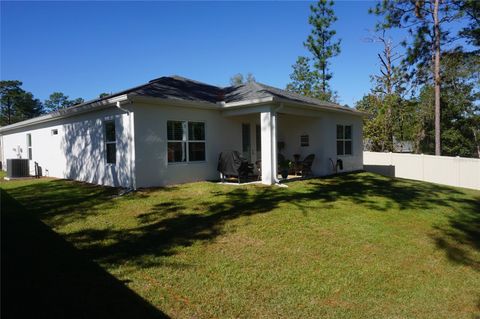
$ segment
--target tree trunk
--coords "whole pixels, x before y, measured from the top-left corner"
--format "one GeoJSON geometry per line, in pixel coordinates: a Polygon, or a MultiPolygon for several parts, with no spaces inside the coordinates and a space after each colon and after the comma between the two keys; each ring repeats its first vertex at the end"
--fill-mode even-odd
{"type": "Polygon", "coordinates": [[[440,85],[441,81],[440,76],[440,36],[439,13],[439,0],[435,0],[434,7],[434,53],[435,57],[434,68],[434,81],[435,103],[435,155],[440,156],[441,154],[441,116],[440,93],[440,85]]]}
{"type": "Polygon", "coordinates": [[[478,158],[480,158],[480,135],[479,137],[475,128],[471,129],[473,130],[474,139],[476,147],[477,155],[478,158]]]}
{"type": "Polygon", "coordinates": [[[393,120],[392,114],[393,112],[392,98],[393,86],[393,76],[392,53],[392,45],[390,41],[385,38],[385,33],[379,37],[384,46],[383,56],[378,54],[379,59],[383,66],[384,72],[381,65],[381,72],[384,76],[385,80],[384,83],[386,91],[386,96],[383,97],[383,103],[386,103],[385,135],[387,140],[386,143],[386,150],[393,152],[394,150],[393,120]]]}
{"type": "Polygon", "coordinates": [[[387,39],[387,41],[385,44],[385,55],[387,62],[387,91],[388,97],[387,104],[388,102],[387,114],[388,132],[387,130],[390,151],[393,152],[395,151],[394,146],[393,136],[392,109],[392,93],[393,89],[392,87],[393,79],[392,81],[393,74],[392,67],[391,46],[387,39]]]}

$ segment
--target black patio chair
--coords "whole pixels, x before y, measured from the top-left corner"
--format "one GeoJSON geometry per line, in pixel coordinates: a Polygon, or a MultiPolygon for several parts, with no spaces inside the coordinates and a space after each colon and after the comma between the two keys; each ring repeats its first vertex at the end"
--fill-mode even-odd
{"type": "Polygon", "coordinates": [[[306,177],[312,175],[312,169],[313,162],[315,158],[315,154],[310,154],[302,161],[301,165],[301,169],[302,177],[306,177]]]}
{"type": "Polygon", "coordinates": [[[262,176],[261,177],[262,172],[261,167],[261,160],[257,160],[255,163],[257,176],[257,180],[261,180],[262,176]]]}
{"type": "Polygon", "coordinates": [[[300,161],[300,154],[293,154],[294,159],[293,163],[292,172],[296,177],[300,172],[301,174],[302,166],[302,161],[300,161]]]}

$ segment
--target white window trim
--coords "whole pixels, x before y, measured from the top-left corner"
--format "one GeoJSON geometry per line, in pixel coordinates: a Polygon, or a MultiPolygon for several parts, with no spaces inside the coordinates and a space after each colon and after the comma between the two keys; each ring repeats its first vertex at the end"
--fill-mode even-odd
{"type": "MultiPolygon", "coordinates": [[[[342,157],[346,157],[353,156],[353,125],[351,124],[337,124],[335,127],[335,129],[337,129],[337,126],[342,126],[343,130],[343,137],[345,138],[340,139],[336,137],[336,142],[341,141],[342,141],[343,145],[343,154],[337,154],[337,156],[342,157]],[[346,141],[350,141],[351,143],[351,154],[345,154],[345,143],[346,141]],[[350,139],[346,139],[345,136],[345,128],[346,126],[350,126],[351,130],[351,137],[350,139]]],[[[336,152],[338,152],[338,148],[337,150],[336,148],[336,152]]],[[[335,144],[337,149],[337,143],[336,144],[335,144]]],[[[335,134],[337,134],[336,130],[335,132],[335,134]]]]}
{"type": "Polygon", "coordinates": [[[202,164],[207,163],[207,144],[206,140],[207,130],[207,125],[205,121],[197,120],[185,120],[171,119],[166,121],[165,125],[167,129],[166,138],[167,136],[166,150],[166,154],[165,159],[168,165],[177,165],[198,164],[202,164]],[[173,162],[168,161],[168,142],[180,142],[185,143],[185,149],[184,151],[185,161],[173,162]],[[191,143],[202,142],[205,144],[205,160],[201,161],[189,161],[189,143],[191,143]],[[190,122],[197,123],[204,123],[204,132],[205,140],[189,140],[188,135],[188,125],[190,122]],[[182,122],[182,126],[184,130],[183,133],[182,140],[168,140],[168,122],[182,122]]]}
{"type": "Polygon", "coordinates": [[[109,163],[107,157],[107,145],[112,144],[117,144],[117,127],[115,119],[114,118],[112,119],[105,119],[103,122],[104,144],[105,143],[104,149],[105,153],[104,159],[107,166],[115,166],[117,163],[117,145],[115,145],[115,163],[109,163]],[[115,141],[107,141],[106,126],[106,124],[111,122],[114,123],[115,131],[115,141]]]}

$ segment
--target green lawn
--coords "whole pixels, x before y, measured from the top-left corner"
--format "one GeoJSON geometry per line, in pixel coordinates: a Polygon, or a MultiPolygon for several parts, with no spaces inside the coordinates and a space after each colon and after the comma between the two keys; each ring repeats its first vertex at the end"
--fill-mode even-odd
{"type": "MultiPolygon", "coordinates": [[[[342,176],[289,183],[287,188],[256,186],[229,186],[205,182],[141,191],[118,197],[118,190],[68,181],[43,179],[0,183],[2,191],[2,228],[7,216],[12,224],[19,218],[24,221],[9,229],[12,236],[24,232],[19,225],[41,221],[82,258],[95,270],[84,266],[84,278],[104,275],[117,282],[105,285],[107,300],[110,284],[115,292],[121,290],[125,300],[133,296],[140,296],[147,308],[152,305],[166,315],[178,318],[473,318],[480,315],[480,192],[413,181],[389,179],[366,172],[342,176]]],[[[38,234],[31,239],[32,247],[43,246],[38,234]]],[[[56,259],[68,264],[69,255],[62,256],[60,249],[56,259]]]]}

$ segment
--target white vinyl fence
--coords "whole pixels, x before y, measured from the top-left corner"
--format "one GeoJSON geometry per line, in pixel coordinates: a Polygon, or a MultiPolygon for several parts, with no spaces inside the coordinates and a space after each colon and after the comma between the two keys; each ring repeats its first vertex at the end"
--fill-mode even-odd
{"type": "Polygon", "coordinates": [[[455,157],[409,154],[391,153],[369,152],[363,152],[364,170],[388,176],[404,178],[454,186],[476,189],[480,189],[480,159],[472,158],[455,157]]]}

